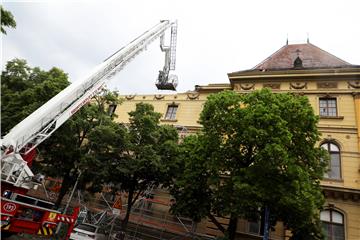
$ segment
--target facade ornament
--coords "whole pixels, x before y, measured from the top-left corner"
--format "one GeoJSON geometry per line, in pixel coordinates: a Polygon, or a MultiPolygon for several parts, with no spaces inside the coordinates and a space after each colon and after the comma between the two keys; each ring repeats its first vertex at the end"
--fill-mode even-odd
{"type": "Polygon", "coordinates": [[[255,84],[253,83],[241,83],[240,85],[241,89],[246,90],[250,90],[254,89],[255,84]]]}
{"type": "Polygon", "coordinates": [[[166,95],[159,94],[155,94],[154,97],[155,99],[160,100],[164,98],[165,96],[166,95]]]}
{"type": "Polygon", "coordinates": [[[325,88],[323,89],[332,88],[338,88],[337,83],[338,82],[318,82],[317,84],[317,88],[325,88]]]}
{"type": "Polygon", "coordinates": [[[137,95],[135,94],[131,95],[127,95],[124,97],[128,100],[130,100],[135,99],[133,98],[137,95]]]}
{"type": "Polygon", "coordinates": [[[198,99],[198,98],[200,94],[199,92],[187,92],[187,95],[188,99],[189,99],[193,100],[198,99]]]}
{"type": "Polygon", "coordinates": [[[280,89],[280,83],[264,83],[263,86],[265,88],[276,89],[280,89]]]}
{"type": "Polygon", "coordinates": [[[307,83],[305,82],[291,82],[290,85],[290,89],[305,89],[303,88],[307,89],[307,83]]]}
{"type": "Polygon", "coordinates": [[[348,83],[349,87],[356,88],[360,88],[360,81],[358,80],[354,80],[352,81],[348,81],[348,83]]]}

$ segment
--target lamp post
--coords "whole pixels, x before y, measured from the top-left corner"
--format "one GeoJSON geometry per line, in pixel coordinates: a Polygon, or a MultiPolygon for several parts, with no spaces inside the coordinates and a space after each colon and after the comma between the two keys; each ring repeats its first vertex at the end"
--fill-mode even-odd
{"type": "Polygon", "coordinates": [[[265,206],[265,210],[264,223],[264,231],[263,240],[268,240],[269,238],[269,215],[270,211],[268,207],[269,206],[265,206]]]}

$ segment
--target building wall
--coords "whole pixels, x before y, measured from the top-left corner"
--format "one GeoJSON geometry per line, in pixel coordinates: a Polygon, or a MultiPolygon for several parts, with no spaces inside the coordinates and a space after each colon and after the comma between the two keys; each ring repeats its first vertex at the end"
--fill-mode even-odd
{"type": "Polygon", "coordinates": [[[154,106],[154,110],[162,114],[161,122],[164,124],[179,125],[188,127],[192,129],[198,128],[202,127],[201,126],[198,121],[203,105],[205,102],[208,94],[203,94],[193,99],[189,98],[190,92],[189,94],[183,93],[172,95],[141,95],[130,98],[128,96],[124,96],[121,98],[125,101],[117,107],[115,113],[119,116],[115,121],[127,123],[129,122],[129,117],[128,112],[135,110],[136,103],[142,103],[140,102],[152,104],[154,106]],[[167,120],[164,118],[166,113],[167,107],[172,104],[176,104],[178,107],[175,120],[167,120]]]}
{"type": "MultiPolygon", "coordinates": [[[[321,184],[326,192],[326,206],[336,209],[344,214],[345,220],[345,233],[346,239],[353,240],[360,239],[360,95],[360,85],[349,84],[350,80],[360,80],[360,69],[333,70],[320,71],[322,70],[296,72],[296,76],[290,71],[268,73],[241,73],[229,76],[230,84],[212,84],[205,86],[197,86],[195,91],[168,95],[151,95],[123,96],[124,102],[116,108],[117,122],[128,122],[128,112],[134,110],[137,103],[141,102],[153,104],[155,111],[163,114],[161,123],[185,127],[187,135],[199,130],[201,126],[198,121],[202,109],[208,95],[227,89],[231,89],[242,93],[246,93],[266,87],[271,88],[273,92],[289,92],[307,96],[315,113],[319,116],[319,99],[325,97],[334,97],[337,101],[337,117],[320,117],[318,126],[322,135],[319,144],[325,141],[335,142],[340,147],[341,161],[341,179],[324,179],[321,184]],[[179,105],[175,120],[164,120],[167,107],[172,104],[179,105]]],[[[199,232],[220,236],[221,234],[208,220],[204,220],[197,228],[199,232]]],[[[238,228],[239,238],[244,239],[260,239],[250,234],[244,237],[247,230],[247,222],[240,220],[238,228]]],[[[286,239],[284,227],[279,223],[271,236],[272,239],[286,239]]],[[[227,219],[220,220],[226,225],[227,219]]]]}

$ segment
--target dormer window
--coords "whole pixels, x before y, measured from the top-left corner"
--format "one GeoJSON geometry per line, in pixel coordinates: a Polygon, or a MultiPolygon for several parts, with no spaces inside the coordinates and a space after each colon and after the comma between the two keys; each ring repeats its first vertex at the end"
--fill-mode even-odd
{"type": "Polygon", "coordinates": [[[299,68],[303,68],[303,66],[301,58],[298,56],[295,60],[293,66],[294,64],[294,68],[299,69],[299,68]]]}

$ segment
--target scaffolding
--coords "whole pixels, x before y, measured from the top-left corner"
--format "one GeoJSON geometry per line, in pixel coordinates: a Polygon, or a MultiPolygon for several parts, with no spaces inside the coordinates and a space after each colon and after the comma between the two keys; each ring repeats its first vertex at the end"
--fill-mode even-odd
{"type": "MultiPolygon", "coordinates": [[[[133,205],[131,210],[125,239],[132,240],[142,239],[151,240],[169,240],[192,239],[213,239],[213,237],[206,235],[202,235],[196,232],[196,224],[190,219],[179,216],[175,216],[170,213],[170,208],[174,201],[170,194],[166,190],[159,188],[155,188],[151,185],[133,205]]],[[[115,212],[114,205],[118,198],[114,198],[114,194],[106,191],[105,187],[103,193],[94,195],[78,190],[72,199],[67,195],[63,198],[62,206],[69,201],[70,207],[80,206],[80,210],[77,222],[77,224],[84,223],[88,223],[98,225],[106,229],[110,236],[117,234],[122,232],[121,223],[125,216],[127,208],[127,200],[126,193],[121,195],[122,209],[115,212]]],[[[52,189],[57,184],[58,180],[54,181],[52,180],[53,184],[47,184],[46,189],[44,188],[44,197],[55,199],[58,193],[52,189]]]]}
{"type": "MultiPolygon", "coordinates": [[[[174,201],[167,191],[160,189],[154,189],[151,187],[136,201],[132,207],[129,218],[128,226],[126,230],[125,239],[130,240],[169,240],[192,239],[212,239],[211,237],[201,236],[196,232],[196,223],[190,219],[170,214],[169,210],[174,201]]],[[[78,202],[81,206],[81,210],[79,216],[78,223],[89,223],[99,225],[107,229],[110,237],[122,232],[121,223],[125,216],[127,208],[127,203],[123,204],[120,214],[114,214],[113,206],[117,199],[112,201],[106,198],[102,193],[96,197],[89,198],[85,201],[83,196],[78,190],[78,202]]]]}
{"type": "Polygon", "coordinates": [[[165,192],[160,189],[157,189],[139,200],[136,205],[134,205],[131,212],[130,221],[133,226],[131,233],[131,239],[142,239],[151,237],[153,239],[178,239],[191,238],[191,236],[195,236],[196,224],[189,219],[171,215],[169,212],[173,199],[165,192]]]}

